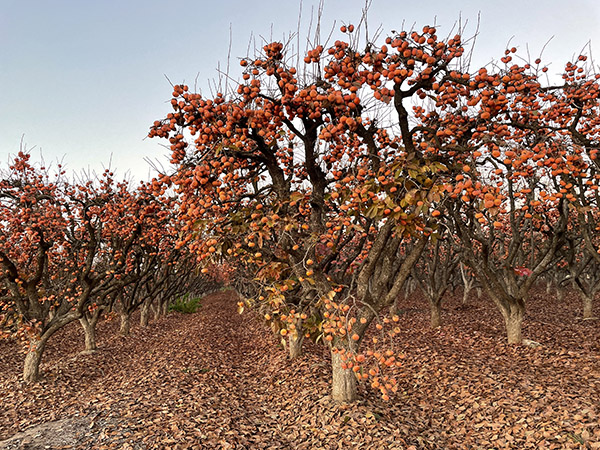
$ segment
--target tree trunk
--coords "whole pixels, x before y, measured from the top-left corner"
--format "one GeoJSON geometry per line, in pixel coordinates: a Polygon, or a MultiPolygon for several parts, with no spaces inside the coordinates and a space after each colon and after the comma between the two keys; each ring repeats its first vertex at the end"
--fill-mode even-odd
{"type": "Polygon", "coordinates": [[[352,370],[348,369],[343,369],[342,366],[343,362],[339,353],[331,352],[332,362],[332,396],[333,400],[341,402],[354,402],[357,398],[357,391],[356,378],[352,370]]]}
{"type": "Polygon", "coordinates": [[[148,326],[150,312],[150,308],[151,302],[147,300],[142,304],[140,314],[140,324],[143,328],[144,327],[148,326]]]}
{"type": "Polygon", "coordinates": [[[583,302],[583,318],[586,319],[591,319],[593,316],[593,296],[589,296],[583,293],[581,293],[581,297],[583,302]]]}
{"type": "Polygon", "coordinates": [[[504,317],[507,334],[508,344],[520,344],[522,341],[522,324],[524,312],[524,308],[516,304],[515,305],[511,305],[509,311],[502,311],[504,317]]]}
{"type": "Polygon", "coordinates": [[[96,335],[95,322],[89,321],[85,316],[79,319],[81,324],[84,331],[85,347],[85,352],[93,352],[97,350],[96,339],[96,335]]]}
{"type": "Polygon", "coordinates": [[[430,320],[431,328],[437,328],[441,326],[441,301],[430,301],[430,320]]]}
{"type": "Polygon", "coordinates": [[[468,302],[469,295],[471,290],[471,286],[467,287],[467,285],[466,284],[463,290],[462,305],[466,305],[468,302]]]}
{"type": "Polygon", "coordinates": [[[564,300],[566,291],[565,289],[561,287],[557,287],[556,292],[556,296],[558,301],[561,302],[564,300]]]}
{"type": "Polygon", "coordinates": [[[412,278],[405,280],[404,287],[404,300],[408,299],[411,294],[416,290],[415,282],[412,278]]]}
{"type": "Polygon", "coordinates": [[[463,291],[462,304],[465,305],[467,304],[470,292],[473,287],[473,279],[466,274],[463,264],[461,262],[460,267],[460,271],[463,283],[463,291]]]}
{"type": "Polygon", "coordinates": [[[123,336],[128,336],[130,333],[130,313],[129,313],[124,312],[120,313],[120,328],[119,333],[123,336]]]}
{"type": "Polygon", "coordinates": [[[153,317],[154,321],[156,321],[160,318],[161,310],[160,303],[157,304],[153,305],[152,304],[153,317]]]}
{"type": "Polygon", "coordinates": [[[161,307],[161,316],[165,317],[166,316],[167,316],[169,305],[169,301],[167,300],[163,300],[162,304],[160,305],[161,307]]]}
{"type": "Polygon", "coordinates": [[[401,314],[400,301],[401,300],[399,296],[398,298],[396,298],[393,304],[390,309],[390,314],[393,315],[399,315],[401,314]]]}
{"type": "Polygon", "coordinates": [[[302,346],[304,338],[304,334],[303,336],[302,331],[299,327],[296,333],[290,333],[288,336],[289,358],[294,359],[298,358],[302,353],[302,346]]]}
{"type": "Polygon", "coordinates": [[[30,344],[29,352],[26,354],[23,371],[23,380],[27,383],[32,383],[38,381],[40,377],[39,374],[39,370],[43,352],[47,341],[46,339],[40,339],[30,344]]]}

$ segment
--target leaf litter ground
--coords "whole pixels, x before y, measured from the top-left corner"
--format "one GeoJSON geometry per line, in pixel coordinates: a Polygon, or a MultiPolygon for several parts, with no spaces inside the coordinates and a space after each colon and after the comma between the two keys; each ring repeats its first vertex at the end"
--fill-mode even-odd
{"type": "Polygon", "coordinates": [[[360,385],[360,401],[349,406],[330,401],[328,351],[313,344],[299,361],[290,362],[269,329],[248,314],[237,315],[235,294],[223,292],[206,297],[199,312],[191,315],[172,313],[144,328],[135,326],[129,338],[118,337],[116,322],[101,322],[98,332],[99,352],[81,356],[82,333],[75,323],[51,339],[43,364],[44,381],[32,387],[19,382],[22,357],[15,343],[0,342],[0,441],[0,448],[185,449],[381,449],[600,448],[600,321],[578,319],[579,301],[557,302],[540,291],[531,295],[523,335],[542,344],[538,348],[506,346],[500,315],[488,301],[475,299],[466,308],[454,297],[444,305],[441,330],[429,330],[426,302],[418,297],[402,302],[403,331],[395,343],[406,355],[400,372],[398,396],[386,403],[370,388],[360,385]]]}

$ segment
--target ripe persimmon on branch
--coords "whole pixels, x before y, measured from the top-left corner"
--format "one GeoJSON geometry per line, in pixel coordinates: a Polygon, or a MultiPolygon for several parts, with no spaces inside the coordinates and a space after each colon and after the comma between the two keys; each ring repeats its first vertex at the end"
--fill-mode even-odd
{"type": "Polygon", "coordinates": [[[356,379],[368,379],[386,396],[395,389],[391,379],[382,378],[381,367],[397,365],[397,356],[392,349],[360,351],[367,329],[374,320],[395,325],[394,319],[381,319],[381,313],[394,303],[429,240],[435,249],[442,230],[452,233],[455,250],[503,314],[509,343],[519,343],[527,293],[536,280],[557,261],[570,223],[577,216],[581,238],[592,258],[598,259],[595,218],[590,212],[597,206],[598,82],[584,56],[566,66],[561,86],[543,82],[547,69],[541,62],[517,64],[512,60],[517,48],[508,49],[499,62],[471,73],[463,58],[465,50],[461,34],[439,39],[436,27],[394,33],[382,43],[360,43],[354,26],[343,26],[343,37],[328,46],[316,45],[305,54],[303,67],[293,67],[289,43],[270,42],[254,57],[241,60],[242,80],[235,90],[206,98],[183,85],[173,86],[172,112],[151,127],[150,136],[169,139],[175,170],[162,181],[174,184],[181,197],[181,211],[187,233],[182,239],[205,265],[228,257],[246,274],[255,273],[248,305],[258,307],[282,335],[309,336],[326,341],[332,352],[334,399],[350,401],[356,398],[356,379]]]}
{"type": "Polygon", "coordinates": [[[69,189],[61,171],[52,179],[44,168],[37,168],[29,163],[30,155],[20,152],[0,181],[0,280],[8,293],[2,300],[2,310],[9,310],[21,324],[15,331],[20,334],[28,347],[24,366],[23,377],[26,382],[36,381],[39,376],[39,366],[46,342],[57,330],[78,318],[89,300],[96,283],[92,273],[93,260],[99,248],[91,211],[96,206],[81,200],[69,205],[69,189]]]}
{"type": "MultiPolygon", "coordinates": [[[[580,55],[578,64],[567,63],[561,85],[548,85],[541,76],[546,72],[541,62],[517,64],[513,61],[514,48],[507,50],[501,61],[505,65],[492,70],[481,68],[468,86],[468,95],[452,107],[442,107],[437,114],[428,116],[429,125],[453,124],[453,130],[448,137],[439,137],[441,150],[446,141],[459,136],[457,150],[466,155],[465,164],[445,206],[462,247],[463,260],[469,265],[504,317],[509,343],[521,343],[521,328],[527,294],[538,278],[555,264],[561,249],[566,244],[567,230],[577,218],[582,223],[593,223],[590,206],[594,203],[598,180],[595,158],[598,142],[598,76],[584,69],[586,57],[580,55]]],[[[588,226],[575,226],[584,242],[593,242],[588,226]]],[[[597,255],[597,249],[592,246],[592,254],[597,255]]]]}
{"type": "Polygon", "coordinates": [[[128,182],[114,183],[113,174],[107,171],[97,180],[89,180],[74,184],[66,182],[62,168],[53,178],[48,170],[32,164],[28,153],[20,152],[0,180],[0,285],[3,293],[0,299],[0,323],[3,334],[15,334],[21,337],[27,347],[23,373],[24,380],[30,382],[38,380],[41,359],[48,340],[57,331],[71,322],[81,318],[86,334],[86,346],[90,351],[95,348],[94,329],[98,309],[103,307],[129,284],[137,282],[140,274],[135,269],[140,258],[156,258],[159,254],[159,244],[174,226],[169,223],[173,215],[169,202],[148,183],[132,190],[128,182]]]}
{"type": "MultiPolygon", "coordinates": [[[[351,27],[343,27],[347,40],[339,40],[327,49],[320,45],[308,51],[303,68],[292,67],[286,46],[278,41],[265,45],[262,54],[241,61],[243,78],[236,91],[205,98],[183,85],[174,86],[172,104],[174,111],[151,127],[150,137],[169,138],[176,172],[163,180],[175,184],[182,197],[182,211],[189,233],[183,240],[205,261],[228,255],[241,264],[256,265],[257,277],[267,289],[259,290],[252,304],[270,308],[290,324],[280,333],[299,332],[304,324],[315,324],[332,350],[334,399],[351,401],[356,398],[356,377],[368,379],[386,395],[395,386],[380,377],[377,366],[368,370],[362,362],[372,355],[378,364],[396,365],[396,356],[390,348],[384,358],[380,352],[360,353],[359,348],[369,324],[396,300],[407,277],[437,225],[429,207],[444,197],[451,160],[429,150],[430,142],[421,109],[414,107],[448,81],[464,92],[470,76],[462,71],[463,48],[460,35],[439,40],[436,28],[427,26],[420,32],[401,32],[389,37],[381,47],[370,41],[362,51],[351,27]]],[[[451,104],[455,100],[450,96],[439,101],[451,104]]]]}

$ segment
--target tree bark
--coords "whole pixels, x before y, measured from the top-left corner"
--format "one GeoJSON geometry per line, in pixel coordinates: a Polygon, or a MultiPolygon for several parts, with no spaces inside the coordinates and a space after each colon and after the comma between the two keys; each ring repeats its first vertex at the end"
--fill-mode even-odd
{"type": "Polygon", "coordinates": [[[154,321],[157,321],[160,317],[161,313],[161,309],[160,304],[157,304],[152,306],[153,316],[154,321]]]}
{"type": "Polygon", "coordinates": [[[438,302],[430,301],[430,320],[431,328],[437,328],[441,326],[441,302],[438,302]]]}
{"type": "Polygon", "coordinates": [[[524,313],[524,308],[520,307],[520,306],[516,304],[510,306],[509,310],[502,310],[503,317],[504,317],[507,334],[508,344],[520,344],[522,341],[522,325],[524,313]]]}
{"type": "Polygon", "coordinates": [[[38,381],[40,377],[39,374],[39,370],[43,352],[47,341],[46,339],[40,339],[30,344],[30,349],[25,358],[23,373],[23,380],[27,383],[32,383],[38,381]]]}
{"type": "Polygon", "coordinates": [[[87,318],[83,317],[79,319],[81,324],[84,331],[85,349],[86,352],[92,352],[97,350],[96,339],[96,334],[95,323],[90,321],[87,318]]]}
{"type": "Polygon", "coordinates": [[[404,282],[404,299],[407,300],[410,296],[416,289],[415,282],[412,278],[408,279],[404,282]]]}
{"type": "Polygon", "coordinates": [[[400,315],[401,313],[400,302],[401,298],[399,296],[393,303],[390,309],[390,314],[393,315],[400,315]]]}
{"type": "Polygon", "coordinates": [[[142,304],[140,312],[140,325],[143,327],[149,326],[148,325],[150,313],[150,308],[151,302],[147,300],[142,304]]]}
{"type": "Polygon", "coordinates": [[[296,333],[290,333],[288,336],[288,344],[289,358],[294,359],[298,358],[302,353],[302,346],[304,338],[304,334],[303,336],[302,331],[299,327],[296,333]]]}
{"type": "Polygon", "coordinates": [[[352,370],[348,369],[343,369],[342,366],[343,362],[339,353],[331,352],[332,364],[332,396],[333,400],[341,402],[354,402],[357,398],[357,391],[356,378],[352,370]]]}
{"type": "Polygon", "coordinates": [[[166,316],[167,316],[169,306],[169,302],[168,300],[164,300],[160,306],[161,312],[161,316],[165,317],[166,316]]]}
{"type": "Polygon", "coordinates": [[[127,313],[123,312],[121,313],[120,314],[120,328],[119,333],[123,336],[128,336],[130,333],[130,313],[127,313]]]}
{"type": "Polygon", "coordinates": [[[460,271],[463,283],[463,291],[462,304],[465,305],[468,303],[469,294],[473,287],[473,279],[469,277],[465,271],[464,266],[461,262],[460,267],[460,271]]]}
{"type": "Polygon", "coordinates": [[[471,288],[467,288],[466,284],[463,290],[462,305],[466,305],[468,302],[468,300],[471,288]]]}

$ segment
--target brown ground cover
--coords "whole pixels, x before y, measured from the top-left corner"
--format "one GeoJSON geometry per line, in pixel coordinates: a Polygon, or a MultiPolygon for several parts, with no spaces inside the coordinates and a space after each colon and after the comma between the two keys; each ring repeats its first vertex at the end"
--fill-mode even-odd
{"type": "Polygon", "coordinates": [[[387,403],[371,388],[361,385],[361,401],[351,405],[337,405],[328,398],[329,382],[328,352],[312,344],[302,359],[290,363],[269,329],[247,314],[236,314],[236,299],[230,291],[207,296],[199,313],[188,315],[173,313],[146,328],[134,327],[130,338],[118,337],[116,322],[100,323],[98,333],[99,352],[80,356],[84,336],[76,323],[51,339],[42,367],[46,379],[32,387],[19,382],[22,356],[14,343],[0,342],[0,441],[0,448],[115,448],[148,449],[160,448],[251,449],[402,449],[600,448],[600,321],[581,321],[578,301],[569,297],[561,304],[541,291],[531,295],[523,335],[542,344],[538,348],[506,346],[500,315],[488,301],[474,298],[466,308],[454,297],[444,304],[441,330],[429,330],[427,304],[417,296],[402,303],[403,331],[395,344],[405,352],[397,396],[387,403]]]}

